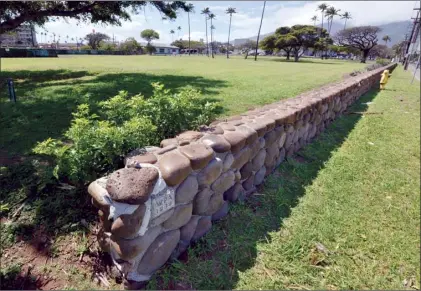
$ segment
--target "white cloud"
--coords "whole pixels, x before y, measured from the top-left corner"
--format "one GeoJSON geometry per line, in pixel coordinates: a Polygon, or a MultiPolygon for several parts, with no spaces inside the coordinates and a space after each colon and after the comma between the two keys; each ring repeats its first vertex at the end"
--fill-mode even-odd
{"type": "MultiPolygon", "coordinates": [[[[391,22],[409,20],[413,11],[414,5],[414,1],[324,1],[326,3],[339,9],[343,12],[346,11],[350,12],[353,18],[349,23],[353,25],[378,25],[391,22]]],[[[290,26],[296,24],[312,24],[310,18],[316,14],[321,19],[320,11],[317,11],[317,7],[322,1],[306,3],[301,6],[289,6],[287,2],[275,5],[266,9],[261,34],[272,32],[277,28],[281,26],[290,26]]],[[[233,16],[233,35],[238,38],[255,36],[257,34],[260,17],[255,16],[253,17],[246,13],[240,13],[233,16]]],[[[339,17],[335,21],[341,21],[339,17]]]]}
{"type": "MultiPolygon", "coordinates": [[[[140,41],[140,31],[147,28],[151,28],[160,32],[160,42],[170,43],[172,39],[169,31],[180,25],[183,29],[181,34],[184,40],[188,38],[187,15],[181,13],[176,21],[162,21],[159,13],[150,7],[144,13],[132,16],[132,22],[124,22],[121,27],[86,24],[77,25],[75,19],[67,22],[62,19],[56,22],[45,24],[50,33],[62,34],[62,39],[67,35],[71,37],[83,37],[94,29],[112,36],[112,33],[119,40],[123,40],[128,37],[134,37],[140,41]]],[[[256,36],[259,28],[262,5],[262,1],[238,2],[230,1],[214,3],[198,1],[194,3],[196,7],[196,13],[190,15],[191,23],[191,39],[198,40],[205,37],[205,25],[204,16],[199,13],[205,6],[209,6],[212,12],[216,13],[215,26],[215,39],[219,41],[226,41],[228,34],[229,17],[224,11],[229,7],[236,7],[238,13],[234,14],[232,18],[231,39],[256,36]]],[[[353,18],[347,23],[354,25],[382,24],[397,21],[410,20],[416,2],[412,1],[326,1],[324,2],[341,10],[350,12],[353,18]]],[[[322,1],[314,2],[284,2],[280,1],[274,2],[268,0],[261,32],[262,34],[273,32],[277,27],[298,24],[311,24],[310,18],[316,14],[320,19],[320,12],[315,10],[322,1]]],[[[338,17],[335,21],[343,21],[338,17]]],[[[44,30],[40,29],[38,33],[44,30]]]]}

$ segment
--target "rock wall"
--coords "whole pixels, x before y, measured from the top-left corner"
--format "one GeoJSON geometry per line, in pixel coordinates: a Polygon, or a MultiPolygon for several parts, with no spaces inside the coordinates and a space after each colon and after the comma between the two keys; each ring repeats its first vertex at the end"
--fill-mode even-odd
{"type": "MultiPolygon", "coordinates": [[[[101,247],[111,255],[115,264],[124,275],[128,289],[137,282],[145,281],[169,259],[176,258],[188,248],[189,244],[201,238],[211,229],[213,222],[227,215],[230,203],[243,199],[250,195],[283,160],[307,144],[359,97],[374,87],[378,89],[380,76],[385,67],[305,93],[295,98],[284,100],[205,126],[199,131],[187,131],[174,138],[163,140],[160,147],[150,147],[134,151],[125,158],[125,167],[91,183],[88,190],[92,198],[92,203],[97,207],[102,227],[97,239],[101,247]]],[[[386,68],[393,70],[396,65],[392,64],[386,68]]]]}

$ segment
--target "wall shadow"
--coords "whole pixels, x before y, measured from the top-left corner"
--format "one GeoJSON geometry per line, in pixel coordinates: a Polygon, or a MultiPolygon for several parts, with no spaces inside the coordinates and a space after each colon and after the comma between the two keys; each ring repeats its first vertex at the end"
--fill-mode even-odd
{"type": "Polygon", "coordinates": [[[262,60],[278,62],[287,63],[301,63],[310,64],[325,65],[329,64],[330,65],[340,65],[341,63],[324,60],[317,61],[317,62],[310,59],[304,58],[300,58],[298,62],[294,62],[294,60],[292,56],[290,60],[286,60],[285,58],[273,59],[263,59],[262,57],[262,60]]]}
{"type": "Polygon", "coordinates": [[[226,218],[214,224],[212,230],[202,239],[181,256],[176,262],[165,266],[156,274],[146,287],[148,289],[180,289],[180,286],[184,286],[188,289],[235,289],[239,278],[238,273],[246,271],[254,266],[258,255],[257,243],[262,242],[270,243],[270,232],[279,231],[282,227],[283,222],[290,214],[293,207],[297,206],[300,197],[306,194],[306,187],[312,184],[325,164],[342,144],[361,118],[362,114],[353,114],[357,112],[365,112],[368,108],[366,102],[373,100],[379,91],[372,90],[363,96],[341,116],[329,125],[325,131],[292,157],[282,163],[257,191],[258,192],[243,203],[235,203],[230,205],[230,213],[226,218]]]}
{"type": "Polygon", "coordinates": [[[70,125],[72,114],[80,103],[88,103],[94,112],[98,113],[98,102],[114,97],[120,90],[126,90],[131,95],[142,93],[146,98],[152,95],[152,82],[162,82],[166,88],[174,92],[178,91],[183,87],[190,86],[201,91],[207,97],[202,97],[209,101],[218,101],[219,89],[227,86],[226,81],[205,78],[199,76],[157,75],[142,73],[95,73],[84,71],[50,70],[36,71],[21,70],[23,71],[5,71],[0,73],[0,81],[2,85],[0,93],[0,119],[2,126],[0,130],[0,137],[2,141],[0,145],[0,150],[12,154],[18,155],[29,154],[36,143],[49,137],[54,138],[61,137],[70,125]],[[17,103],[10,103],[5,79],[10,77],[14,79],[17,98],[17,103]]]}

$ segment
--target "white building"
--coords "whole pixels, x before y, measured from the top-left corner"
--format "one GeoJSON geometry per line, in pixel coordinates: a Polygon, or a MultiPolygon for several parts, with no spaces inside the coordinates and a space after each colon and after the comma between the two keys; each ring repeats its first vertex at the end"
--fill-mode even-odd
{"type": "Polygon", "coordinates": [[[21,25],[13,31],[6,33],[0,35],[0,47],[18,47],[22,48],[31,47],[37,47],[38,45],[36,38],[36,34],[33,26],[29,25],[21,25]]]}
{"type": "MultiPolygon", "coordinates": [[[[152,43],[150,44],[156,48],[155,56],[156,55],[167,55],[178,54],[180,53],[180,49],[178,47],[170,45],[158,43],[152,43]]],[[[141,46],[144,47],[148,44],[146,43],[142,43],[141,41],[141,46]]]]}

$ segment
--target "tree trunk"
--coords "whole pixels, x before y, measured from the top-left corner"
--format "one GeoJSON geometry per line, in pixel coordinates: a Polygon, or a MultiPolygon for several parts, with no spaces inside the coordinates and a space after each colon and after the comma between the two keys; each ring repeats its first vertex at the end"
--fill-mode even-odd
{"type": "Polygon", "coordinates": [[[259,42],[260,33],[263,19],[264,15],[265,8],[266,2],[267,1],[264,1],[264,5],[263,7],[261,19],[258,33],[256,46],[255,53],[255,61],[257,61],[257,53],[259,42]]]}
{"type": "Polygon", "coordinates": [[[290,51],[286,51],[286,60],[290,60],[290,51]]]}
{"type": "Polygon", "coordinates": [[[247,59],[248,55],[249,51],[248,53],[248,49],[246,52],[245,59],[247,59]]]}
{"type": "Polygon", "coordinates": [[[344,31],[346,28],[347,19],[345,17],[344,31]]]}
{"type": "Polygon", "coordinates": [[[213,25],[212,18],[210,19],[211,21],[211,46],[212,58],[214,58],[214,53],[213,38],[213,31],[212,27],[213,25]]]}
{"type": "Polygon", "coordinates": [[[232,18],[232,14],[230,14],[230,18],[229,31],[228,36],[227,51],[227,60],[229,57],[229,46],[230,34],[231,22],[232,18]]]}
{"type": "MultiPolygon", "coordinates": [[[[324,17],[323,12],[325,11],[322,11],[322,20],[321,27],[321,31],[320,36],[322,34],[324,21],[324,17]]],[[[322,49],[321,58],[323,61],[323,51],[322,49]]]]}
{"type": "Polygon", "coordinates": [[[299,51],[295,51],[294,54],[294,62],[298,62],[299,60],[299,51]]]}
{"type": "Polygon", "coordinates": [[[190,30],[190,16],[189,18],[190,13],[188,11],[188,23],[189,29],[188,27],[189,31],[189,56],[191,53],[191,45],[190,30]]]}
{"type": "Polygon", "coordinates": [[[208,39],[207,24],[207,19],[205,14],[206,29],[206,41],[207,53],[208,58],[209,56],[209,46],[208,39]]]}
{"type": "Polygon", "coordinates": [[[363,50],[362,52],[361,63],[366,63],[366,60],[368,56],[369,52],[369,50],[363,50]]]}

